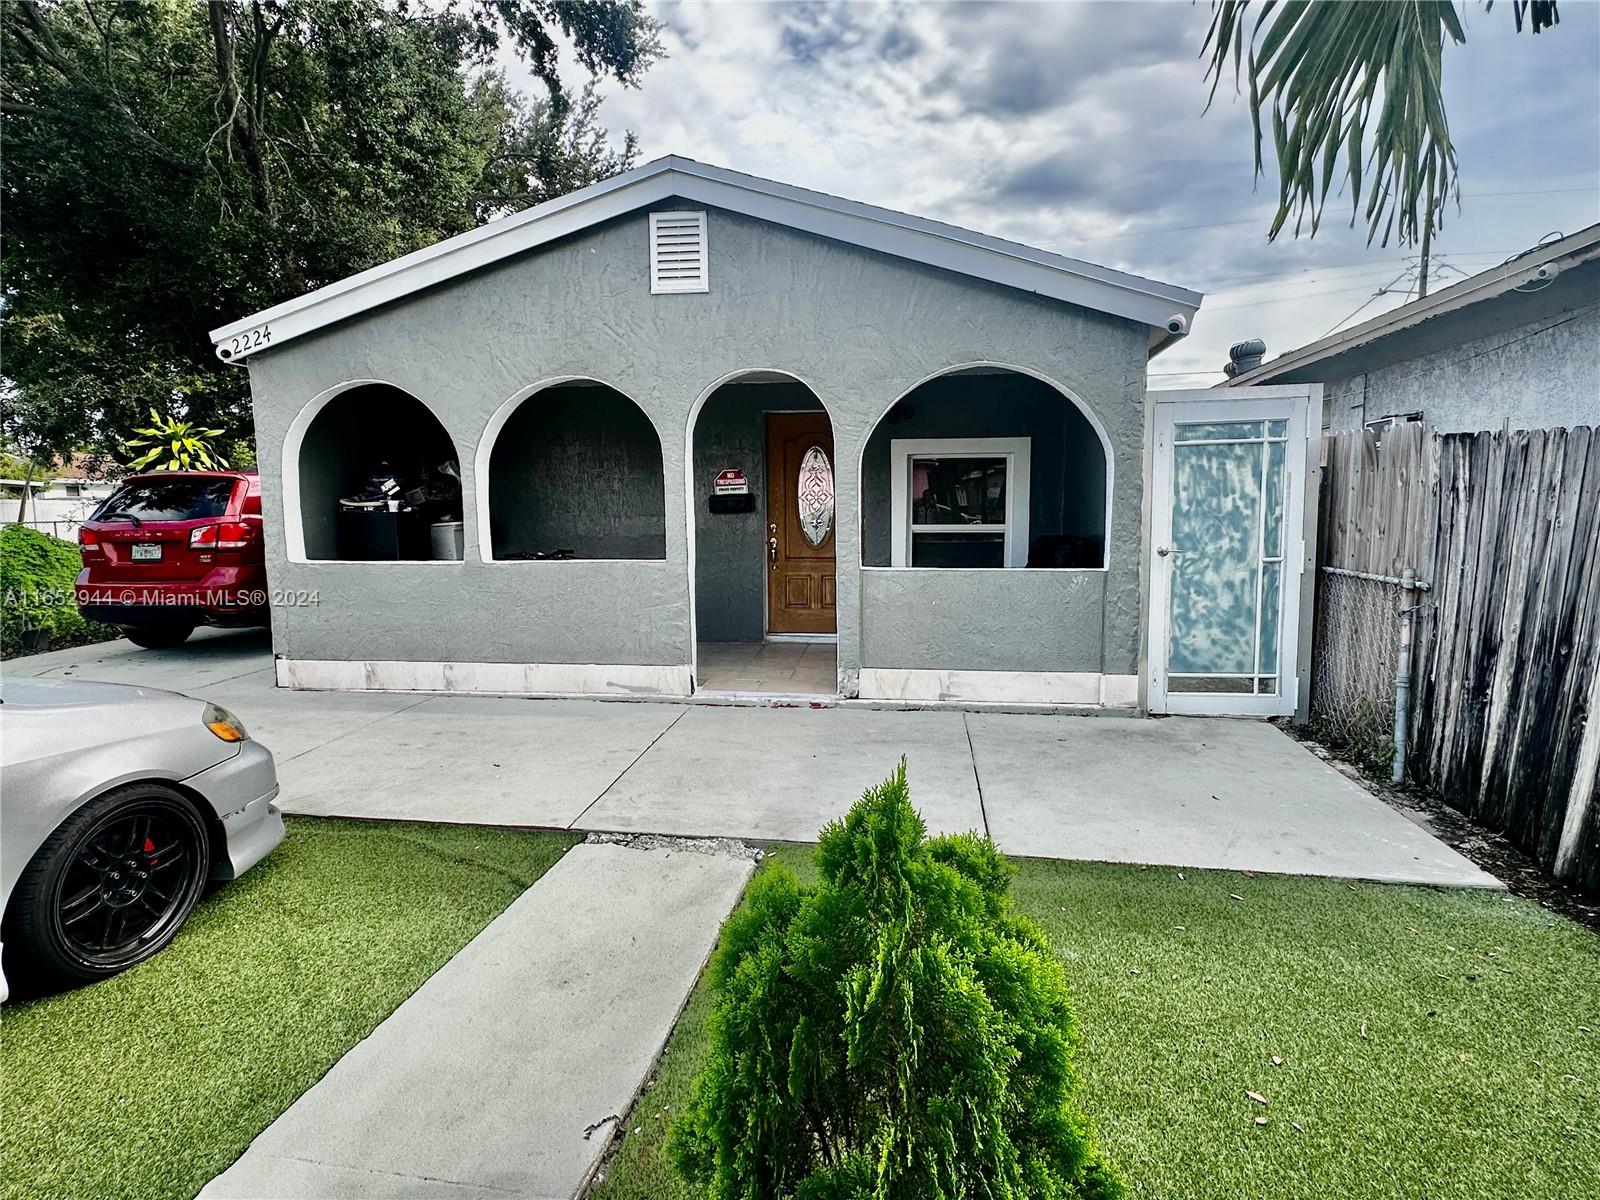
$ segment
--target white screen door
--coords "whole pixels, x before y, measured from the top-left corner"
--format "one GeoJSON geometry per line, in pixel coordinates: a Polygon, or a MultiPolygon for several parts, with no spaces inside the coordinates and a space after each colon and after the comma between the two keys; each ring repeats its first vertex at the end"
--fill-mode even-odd
{"type": "Polygon", "coordinates": [[[1300,603],[1305,556],[1303,527],[1311,390],[1281,389],[1153,393],[1154,423],[1149,706],[1153,712],[1225,715],[1289,715],[1296,710],[1300,603]]]}

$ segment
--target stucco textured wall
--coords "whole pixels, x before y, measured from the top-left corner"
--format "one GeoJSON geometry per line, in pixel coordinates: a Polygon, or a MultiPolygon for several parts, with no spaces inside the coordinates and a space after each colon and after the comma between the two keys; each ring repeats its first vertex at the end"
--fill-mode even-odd
{"type": "MultiPolygon", "coordinates": [[[[839,663],[846,690],[863,661],[858,498],[862,445],[882,413],[919,382],[957,365],[993,361],[1038,372],[1080,397],[1108,429],[1116,454],[1111,546],[1139,545],[1143,406],[1148,331],[1131,322],[868,252],[719,210],[709,211],[710,292],[653,297],[648,291],[648,224],[642,212],[250,359],[270,572],[276,588],[318,590],[320,603],[273,611],[274,650],[292,658],[680,664],[691,658],[684,476],[690,412],[711,387],[746,370],[781,370],[806,383],[831,414],[837,459],[839,663]],[[302,563],[287,558],[281,490],[283,441],[296,415],[317,396],[359,380],[382,380],[427,402],[457,444],[467,496],[475,495],[476,447],[490,417],[507,399],[546,379],[592,377],[625,393],[649,416],[662,440],[667,557],[660,563],[481,563],[476,510],[466,510],[466,562],[442,565],[302,563]]],[[[974,630],[961,669],[1050,657],[1038,644],[1043,615],[1029,606],[1060,604],[1059,590],[998,589],[1009,576],[952,572],[918,579],[916,587],[974,630]],[[1010,619],[992,621],[997,602],[1010,619]]],[[[1124,673],[1135,663],[1139,636],[1137,554],[1114,552],[1101,597],[1086,594],[1061,637],[1087,639],[1069,648],[1072,660],[1124,673]]]]}
{"type": "Polygon", "coordinates": [[[1136,668],[1136,654],[1127,654],[1119,641],[1101,652],[1107,574],[1097,571],[1028,570],[912,571],[870,568],[862,572],[863,663],[872,667],[949,670],[1071,671],[1131,674],[1136,668]]]}
{"type": "Polygon", "coordinates": [[[1325,417],[1332,429],[1359,429],[1367,421],[1419,411],[1438,432],[1466,432],[1500,428],[1507,422],[1514,429],[1600,425],[1600,303],[1576,312],[1509,328],[1376,370],[1327,383],[1325,417]]]}

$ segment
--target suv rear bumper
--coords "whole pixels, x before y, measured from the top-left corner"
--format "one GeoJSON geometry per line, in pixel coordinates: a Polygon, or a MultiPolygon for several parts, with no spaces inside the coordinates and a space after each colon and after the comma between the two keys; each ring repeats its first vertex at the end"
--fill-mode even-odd
{"type": "Polygon", "coordinates": [[[78,607],[85,619],[115,625],[146,627],[205,624],[224,625],[259,625],[268,622],[268,610],[264,571],[258,566],[216,568],[200,580],[117,582],[90,579],[92,568],[85,568],[76,582],[75,593],[78,607]]]}

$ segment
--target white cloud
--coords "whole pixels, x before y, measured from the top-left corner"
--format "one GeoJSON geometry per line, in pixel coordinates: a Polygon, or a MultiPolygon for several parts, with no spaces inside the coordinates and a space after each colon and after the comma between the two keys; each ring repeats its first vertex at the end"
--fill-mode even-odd
{"type": "MultiPolygon", "coordinates": [[[[1405,267],[1410,250],[1367,248],[1364,230],[1326,223],[1315,240],[1265,242],[1273,180],[1252,181],[1247,113],[1225,85],[1209,115],[1200,53],[1210,6],[1170,0],[1163,3],[954,4],[669,4],[656,6],[668,54],[634,91],[607,82],[604,119],[615,130],[637,130],[645,159],[671,153],[954,223],[1208,292],[1195,333],[1152,364],[1159,385],[1186,382],[1170,372],[1204,370],[1211,381],[1236,339],[1265,336],[1273,353],[1316,339],[1405,267]]],[[[1451,214],[1435,248],[1442,262],[1476,272],[1556,229],[1569,232],[1600,219],[1600,5],[1567,0],[1559,29],[1535,37],[1513,34],[1509,11],[1469,11],[1467,47],[1447,52],[1446,92],[1462,167],[1463,211],[1451,214]]],[[[1405,300],[1403,295],[1376,300],[1363,317],[1405,300]]]]}

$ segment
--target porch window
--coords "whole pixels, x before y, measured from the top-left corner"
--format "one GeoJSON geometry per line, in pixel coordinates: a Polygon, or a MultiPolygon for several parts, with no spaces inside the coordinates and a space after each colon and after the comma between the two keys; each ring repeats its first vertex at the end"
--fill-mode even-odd
{"type": "Polygon", "coordinates": [[[940,568],[1002,568],[1027,566],[1031,445],[1031,438],[975,438],[967,439],[894,439],[890,448],[894,530],[891,565],[940,568]]]}

